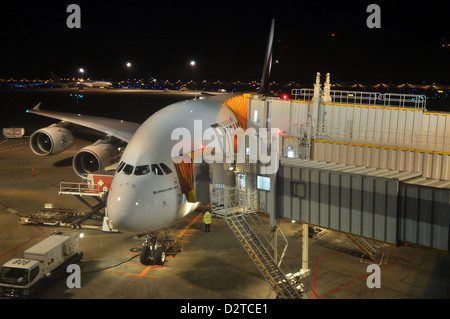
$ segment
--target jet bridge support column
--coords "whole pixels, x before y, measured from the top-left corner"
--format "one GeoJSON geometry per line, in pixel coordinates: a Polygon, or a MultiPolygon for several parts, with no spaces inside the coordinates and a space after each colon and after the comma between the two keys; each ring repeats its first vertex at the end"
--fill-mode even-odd
{"type": "Polygon", "coordinates": [[[308,224],[304,223],[302,225],[302,268],[300,271],[301,274],[304,278],[304,276],[308,276],[310,274],[309,263],[309,253],[308,249],[309,239],[308,228],[308,224]]]}

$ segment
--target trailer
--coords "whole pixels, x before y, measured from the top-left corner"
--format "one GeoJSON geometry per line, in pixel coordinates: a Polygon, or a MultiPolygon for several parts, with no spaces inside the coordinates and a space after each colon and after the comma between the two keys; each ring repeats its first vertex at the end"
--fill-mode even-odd
{"type": "Polygon", "coordinates": [[[74,210],[69,210],[50,206],[46,203],[46,207],[25,217],[18,218],[21,225],[26,225],[62,227],[68,227],[72,229],[89,229],[100,230],[106,232],[117,232],[107,218],[103,218],[102,225],[91,225],[83,223],[90,218],[94,218],[91,214],[74,210]]]}
{"type": "Polygon", "coordinates": [[[51,208],[45,207],[45,208],[30,215],[19,219],[19,223],[23,225],[41,225],[63,227],[70,227],[70,225],[76,224],[78,220],[84,217],[85,214],[79,212],[75,210],[69,210],[58,208],[51,208]]]}
{"type": "Polygon", "coordinates": [[[83,258],[83,253],[79,252],[78,243],[78,234],[65,232],[55,232],[51,236],[39,243],[24,252],[24,258],[15,258],[10,260],[1,267],[0,274],[0,296],[12,298],[28,298],[35,295],[44,287],[47,282],[60,276],[66,272],[67,266],[78,262],[83,258]]]}
{"type": "Polygon", "coordinates": [[[23,137],[25,134],[25,129],[23,128],[3,128],[3,134],[5,138],[23,138],[23,137]]]}

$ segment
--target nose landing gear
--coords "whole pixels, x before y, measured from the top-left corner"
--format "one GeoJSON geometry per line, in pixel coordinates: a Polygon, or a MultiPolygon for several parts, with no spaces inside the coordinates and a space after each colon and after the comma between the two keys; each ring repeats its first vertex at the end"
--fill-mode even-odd
{"type": "Polygon", "coordinates": [[[158,239],[158,233],[147,234],[140,253],[140,262],[144,265],[158,265],[162,266],[165,264],[167,255],[172,255],[174,258],[181,250],[181,246],[178,239],[171,239],[170,232],[166,229],[163,237],[158,239]]]}

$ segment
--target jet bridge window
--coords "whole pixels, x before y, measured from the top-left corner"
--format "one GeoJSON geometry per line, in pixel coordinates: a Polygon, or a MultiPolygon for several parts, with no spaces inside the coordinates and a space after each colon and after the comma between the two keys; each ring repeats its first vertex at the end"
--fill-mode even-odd
{"type": "Polygon", "coordinates": [[[165,174],[169,174],[173,172],[172,171],[168,166],[163,163],[161,163],[159,164],[161,168],[164,172],[165,174]]]}
{"type": "Polygon", "coordinates": [[[125,164],[127,165],[123,168],[123,173],[127,175],[133,174],[132,173],[134,168],[135,167],[129,164],[125,164]]]}
{"type": "Polygon", "coordinates": [[[306,183],[304,182],[298,182],[292,181],[291,184],[291,196],[297,197],[302,199],[306,198],[306,183]]]}
{"type": "Polygon", "coordinates": [[[156,175],[162,175],[164,174],[161,168],[156,164],[152,164],[151,166],[152,172],[156,175]]]}
{"type": "Polygon", "coordinates": [[[148,165],[144,165],[140,166],[136,166],[136,168],[134,174],[138,176],[144,175],[148,175],[150,172],[150,166],[148,165]]]}

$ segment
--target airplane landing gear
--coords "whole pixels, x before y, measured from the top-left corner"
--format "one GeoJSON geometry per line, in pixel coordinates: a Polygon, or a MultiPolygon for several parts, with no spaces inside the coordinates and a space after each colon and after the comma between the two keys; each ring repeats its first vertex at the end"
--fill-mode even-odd
{"type": "Polygon", "coordinates": [[[166,255],[170,255],[174,256],[181,251],[181,246],[178,239],[172,240],[170,234],[166,228],[163,238],[158,238],[158,233],[147,234],[140,253],[140,262],[144,265],[158,265],[163,266],[166,260],[166,255]]]}

